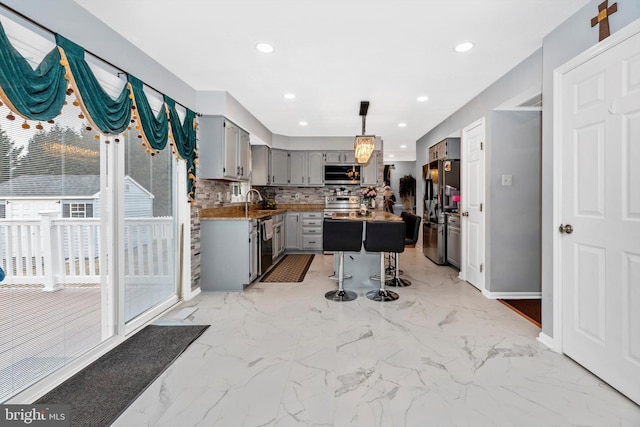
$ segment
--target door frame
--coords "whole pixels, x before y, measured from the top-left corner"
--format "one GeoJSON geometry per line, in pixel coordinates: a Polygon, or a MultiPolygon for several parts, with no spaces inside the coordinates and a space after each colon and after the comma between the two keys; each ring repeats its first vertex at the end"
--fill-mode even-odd
{"type": "Polygon", "coordinates": [[[562,245],[563,241],[562,236],[559,232],[555,232],[556,228],[562,223],[562,177],[563,167],[562,150],[564,141],[562,139],[562,126],[563,120],[561,96],[565,74],[582,65],[640,32],[640,18],[610,36],[606,39],[568,61],[554,70],[553,77],[553,181],[553,237],[552,241],[553,247],[553,336],[550,341],[546,336],[543,342],[556,352],[563,353],[563,337],[562,333],[563,303],[562,281],[563,269],[562,245]]]}
{"type": "MultiPolygon", "coordinates": [[[[463,127],[461,131],[461,158],[463,158],[463,153],[466,153],[466,146],[468,143],[466,135],[466,130],[482,125],[484,128],[484,134],[483,141],[486,147],[482,151],[483,161],[483,172],[484,182],[482,187],[483,195],[483,202],[486,208],[486,196],[487,192],[486,175],[486,148],[487,144],[486,131],[486,119],[484,116],[463,127]]],[[[468,223],[464,219],[461,223],[461,260],[460,258],[461,267],[459,273],[459,279],[467,281],[466,263],[468,223]]],[[[487,248],[486,223],[487,215],[484,215],[484,210],[481,223],[483,231],[483,260],[484,268],[482,272],[482,285],[477,287],[484,296],[488,297],[486,283],[487,260],[486,249],[487,248]]],[[[468,190],[464,184],[467,172],[468,173],[465,161],[461,160],[460,166],[461,197],[463,204],[459,210],[463,212],[466,208],[467,195],[468,190]]]]}

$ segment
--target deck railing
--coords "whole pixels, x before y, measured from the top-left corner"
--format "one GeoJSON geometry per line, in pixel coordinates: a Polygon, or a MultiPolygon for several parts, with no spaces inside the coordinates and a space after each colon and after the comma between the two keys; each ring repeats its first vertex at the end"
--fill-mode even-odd
{"type": "MultiPolygon", "coordinates": [[[[54,214],[41,213],[39,219],[0,219],[0,263],[6,276],[1,285],[43,285],[44,290],[51,291],[61,288],[68,284],[99,284],[101,271],[100,240],[100,218],[54,218],[54,214]]],[[[124,228],[125,277],[128,282],[143,283],[152,283],[159,280],[166,280],[173,270],[172,265],[174,257],[169,253],[173,248],[174,231],[172,217],[157,217],[153,218],[126,218],[124,228]]]]}

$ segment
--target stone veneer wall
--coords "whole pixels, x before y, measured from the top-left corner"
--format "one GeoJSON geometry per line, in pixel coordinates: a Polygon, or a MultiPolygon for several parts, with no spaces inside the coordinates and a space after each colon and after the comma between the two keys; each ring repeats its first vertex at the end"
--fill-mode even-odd
{"type": "MultiPolygon", "coordinates": [[[[199,209],[204,208],[217,208],[230,205],[229,202],[219,202],[215,200],[216,194],[220,191],[224,196],[231,188],[232,183],[207,179],[198,179],[197,184],[195,203],[191,210],[191,286],[193,290],[200,286],[201,261],[200,254],[200,222],[199,209]]],[[[321,187],[256,187],[261,193],[266,188],[274,189],[276,202],[281,204],[314,203],[325,203],[325,196],[335,194],[335,190],[341,187],[351,190],[351,194],[358,195],[361,187],[352,185],[329,185],[321,187]]],[[[376,206],[382,206],[382,187],[384,167],[382,152],[378,152],[377,161],[378,165],[377,184],[378,193],[376,199],[376,206]]]]}

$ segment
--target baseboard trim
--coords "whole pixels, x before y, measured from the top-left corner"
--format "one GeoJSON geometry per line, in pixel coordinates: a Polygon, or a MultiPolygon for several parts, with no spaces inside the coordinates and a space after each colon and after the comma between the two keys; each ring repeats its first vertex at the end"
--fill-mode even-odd
{"type": "Polygon", "coordinates": [[[537,338],[537,340],[554,352],[561,353],[561,351],[558,347],[557,341],[553,339],[553,338],[542,332],[540,332],[537,338]]]}
{"type": "Polygon", "coordinates": [[[491,299],[506,299],[504,300],[513,299],[541,299],[541,292],[491,292],[483,289],[483,294],[486,298],[491,299]]]}

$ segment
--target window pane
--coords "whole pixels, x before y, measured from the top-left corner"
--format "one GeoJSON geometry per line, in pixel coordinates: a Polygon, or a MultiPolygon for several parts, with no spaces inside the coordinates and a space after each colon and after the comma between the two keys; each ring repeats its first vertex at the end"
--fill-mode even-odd
{"type": "Polygon", "coordinates": [[[125,191],[124,195],[125,219],[125,321],[129,321],[176,294],[175,257],[177,253],[175,234],[176,227],[174,223],[173,172],[174,159],[170,147],[153,155],[146,152],[136,131],[132,130],[127,135],[126,140],[125,191]]]}

